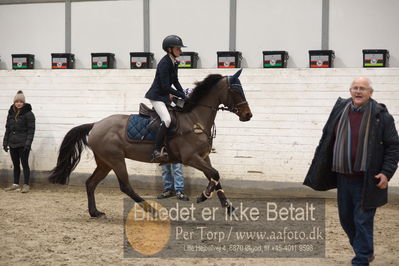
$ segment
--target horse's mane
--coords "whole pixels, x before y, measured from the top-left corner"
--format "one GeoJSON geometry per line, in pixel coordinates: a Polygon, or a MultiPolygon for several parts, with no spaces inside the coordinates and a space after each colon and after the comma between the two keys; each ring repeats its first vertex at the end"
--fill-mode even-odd
{"type": "Polygon", "coordinates": [[[219,74],[209,74],[203,81],[195,83],[196,87],[195,87],[190,95],[186,100],[184,107],[182,111],[185,112],[189,112],[197,105],[201,98],[208,94],[208,93],[211,89],[217,82],[223,78],[223,76],[219,74]]]}

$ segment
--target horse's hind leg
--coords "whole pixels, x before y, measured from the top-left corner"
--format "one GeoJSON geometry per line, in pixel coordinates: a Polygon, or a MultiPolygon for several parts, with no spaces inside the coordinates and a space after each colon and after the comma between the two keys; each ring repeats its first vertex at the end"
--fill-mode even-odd
{"type": "Polygon", "coordinates": [[[156,210],[141,197],[135,192],[131,186],[128,178],[128,174],[124,160],[123,161],[116,164],[113,168],[114,171],[117,176],[119,182],[120,188],[120,190],[126,194],[130,197],[142,207],[145,211],[150,212],[155,215],[157,213],[156,210]]]}
{"type": "Polygon", "coordinates": [[[105,213],[98,211],[96,207],[94,192],[96,188],[100,181],[104,179],[107,176],[111,169],[107,166],[98,162],[97,163],[97,167],[93,173],[86,182],[86,187],[88,199],[88,205],[89,213],[91,217],[99,217],[105,215],[105,213]]]}
{"type": "Polygon", "coordinates": [[[128,178],[128,174],[124,160],[123,161],[116,164],[113,168],[114,171],[118,179],[121,191],[126,194],[130,197],[136,202],[141,202],[145,200],[136,193],[135,192],[131,186],[128,178]]]}

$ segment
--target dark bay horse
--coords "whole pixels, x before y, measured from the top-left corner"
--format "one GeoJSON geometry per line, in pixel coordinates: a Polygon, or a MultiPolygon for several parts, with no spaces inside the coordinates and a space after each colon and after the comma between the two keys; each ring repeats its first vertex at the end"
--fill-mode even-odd
{"type": "MultiPolygon", "coordinates": [[[[209,181],[207,187],[197,199],[197,202],[202,202],[211,197],[213,191],[216,191],[222,205],[229,212],[234,211],[233,207],[226,197],[222,188],[218,171],[212,167],[209,156],[212,146],[212,129],[218,109],[228,110],[236,114],[241,121],[249,121],[252,115],[239,79],[242,69],[232,76],[223,76],[216,74],[209,75],[206,79],[196,84],[182,111],[176,114],[179,126],[178,133],[172,138],[168,139],[167,147],[170,159],[169,163],[181,163],[195,168],[203,172],[209,181]],[[222,104],[226,107],[218,107],[222,104]]],[[[129,182],[127,169],[125,163],[125,158],[143,162],[150,162],[154,144],[146,142],[132,143],[127,140],[126,129],[129,115],[113,115],[95,123],[85,124],[72,128],[65,136],[60,148],[56,166],[51,172],[49,179],[51,183],[67,184],[71,173],[79,162],[84,147],[89,146],[93,152],[97,166],[93,173],[86,182],[89,215],[93,217],[99,217],[105,214],[97,210],[95,201],[94,192],[97,185],[113,170],[117,177],[121,190],[147,210],[151,209],[148,203],[134,191],[129,182]]]]}

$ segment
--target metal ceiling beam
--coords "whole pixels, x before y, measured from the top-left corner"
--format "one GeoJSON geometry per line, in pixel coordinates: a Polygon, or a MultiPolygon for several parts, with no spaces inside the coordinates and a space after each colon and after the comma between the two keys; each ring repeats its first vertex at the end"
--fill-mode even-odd
{"type": "Polygon", "coordinates": [[[71,12],[71,0],[65,0],[65,53],[71,53],[71,12]]]}
{"type": "Polygon", "coordinates": [[[149,1],[151,0],[143,0],[143,31],[144,47],[144,52],[150,52],[150,8],[149,1]]]}
{"type": "Polygon", "coordinates": [[[329,48],[329,12],[330,1],[328,0],[323,0],[322,5],[322,38],[321,42],[322,50],[328,50],[329,48]]]}
{"type": "MultiPolygon", "coordinates": [[[[6,5],[25,4],[46,3],[63,3],[67,1],[65,0],[0,0],[0,5],[6,5]]],[[[123,1],[121,0],[69,0],[72,2],[88,2],[107,1],[123,1]]]]}
{"type": "Polygon", "coordinates": [[[237,11],[237,0],[230,0],[230,12],[229,31],[229,50],[231,51],[235,51],[236,49],[236,31],[237,11]]]}

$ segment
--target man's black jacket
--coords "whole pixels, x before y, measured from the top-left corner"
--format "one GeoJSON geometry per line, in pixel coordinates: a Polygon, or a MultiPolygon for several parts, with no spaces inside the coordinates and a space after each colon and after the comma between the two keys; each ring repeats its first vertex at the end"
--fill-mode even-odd
{"type": "MultiPolygon", "coordinates": [[[[370,126],[370,133],[368,143],[367,169],[364,178],[363,190],[362,207],[366,209],[379,207],[387,203],[387,189],[379,189],[374,182],[374,176],[380,173],[385,174],[389,181],[395,173],[399,159],[399,138],[392,115],[389,114],[385,105],[377,103],[374,99],[370,99],[372,104],[372,110],[370,126]]],[[[338,99],[323,129],[323,133],[312,162],[310,168],[304,181],[304,185],[308,186],[316,190],[322,191],[332,189],[337,187],[337,180],[336,173],[332,171],[332,163],[334,142],[335,140],[334,135],[335,126],[342,113],[344,108],[351,100],[351,98],[347,99],[338,98],[338,99]]]]}

